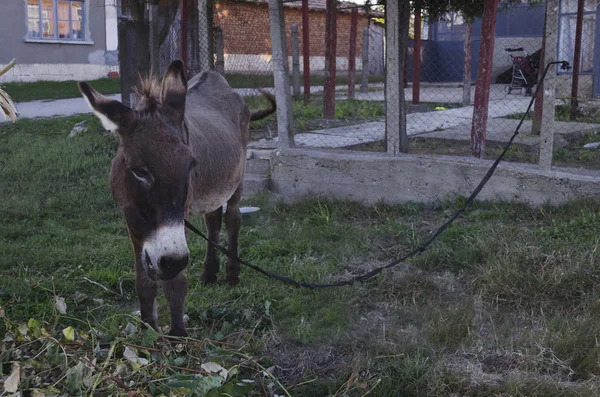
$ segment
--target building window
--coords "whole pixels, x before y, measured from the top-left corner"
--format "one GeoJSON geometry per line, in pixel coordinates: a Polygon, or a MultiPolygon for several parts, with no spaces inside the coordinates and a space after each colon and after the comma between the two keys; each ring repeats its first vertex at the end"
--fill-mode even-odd
{"type": "MultiPolygon", "coordinates": [[[[573,64],[573,60],[575,43],[577,0],[560,0],[559,19],[558,56],[559,60],[566,60],[573,64]]],[[[582,33],[581,47],[580,72],[593,72],[594,45],[596,18],[597,0],[585,0],[582,33]]]]}
{"type": "Polygon", "coordinates": [[[84,27],[84,1],[60,0],[27,0],[27,7],[28,27],[27,38],[39,40],[80,41],[85,40],[84,27]]]}

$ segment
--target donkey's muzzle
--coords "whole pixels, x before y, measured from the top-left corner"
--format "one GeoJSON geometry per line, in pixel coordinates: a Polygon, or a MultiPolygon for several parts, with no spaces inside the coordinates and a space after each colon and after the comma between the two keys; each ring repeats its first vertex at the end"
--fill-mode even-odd
{"type": "Polygon", "coordinates": [[[178,257],[174,257],[164,256],[159,259],[158,264],[158,270],[159,268],[158,276],[161,280],[166,281],[172,280],[179,274],[188,266],[189,260],[189,254],[182,256],[178,257]]]}

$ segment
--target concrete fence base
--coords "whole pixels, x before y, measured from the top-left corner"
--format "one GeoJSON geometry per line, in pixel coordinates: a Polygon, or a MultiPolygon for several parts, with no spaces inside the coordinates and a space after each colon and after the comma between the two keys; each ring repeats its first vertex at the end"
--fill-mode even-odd
{"type": "MultiPolygon", "coordinates": [[[[492,161],[481,161],[470,158],[414,155],[409,154],[393,157],[377,153],[361,153],[346,151],[322,151],[295,149],[274,152],[271,162],[271,175],[274,188],[287,202],[309,196],[324,196],[330,198],[345,199],[372,204],[381,201],[388,203],[414,202],[433,203],[462,196],[469,196],[491,166],[492,161]]],[[[575,170],[558,170],[544,171],[535,165],[501,163],[494,175],[478,196],[478,200],[523,202],[536,207],[546,203],[557,205],[576,199],[600,197],[600,172],[588,171],[579,173],[575,170]]]]}

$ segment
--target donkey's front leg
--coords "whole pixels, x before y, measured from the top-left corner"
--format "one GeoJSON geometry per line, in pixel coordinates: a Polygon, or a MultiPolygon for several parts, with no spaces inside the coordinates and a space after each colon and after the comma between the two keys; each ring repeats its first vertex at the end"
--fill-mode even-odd
{"type": "Polygon", "coordinates": [[[157,294],[157,283],[148,276],[141,262],[136,255],[136,291],[140,306],[141,320],[149,325],[156,330],[158,330],[158,323],[156,305],[155,299],[157,294]]]}
{"type": "Polygon", "coordinates": [[[184,321],[184,306],[188,288],[188,282],[184,271],[183,271],[172,280],[162,282],[163,290],[166,297],[169,303],[171,318],[171,328],[168,335],[175,336],[187,336],[184,321]]]}
{"type": "MultiPolygon", "coordinates": [[[[225,220],[228,237],[228,248],[230,252],[237,256],[238,256],[238,243],[241,226],[241,215],[239,205],[242,194],[242,183],[240,185],[232,197],[227,201],[227,209],[225,215],[225,220]]],[[[239,283],[240,263],[235,259],[228,257],[227,259],[226,272],[227,272],[226,281],[230,284],[234,285],[239,283]]]]}

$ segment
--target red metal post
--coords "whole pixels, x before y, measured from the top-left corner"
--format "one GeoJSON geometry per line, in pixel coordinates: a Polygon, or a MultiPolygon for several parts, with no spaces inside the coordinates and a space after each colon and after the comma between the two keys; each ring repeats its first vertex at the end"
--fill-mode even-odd
{"type": "Polygon", "coordinates": [[[403,77],[403,88],[408,88],[408,43],[406,46],[404,57],[403,77]]]}
{"type": "Polygon", "coordinates": [[[570,113],[569,120],[576,120],[577,116],[578,100],[578,86],[580,70],[581,48],[584,4],[584,0],[578,0],[577,16],[576,21],[576,29],[575,42],[572,77],[572,84],[570,113]]]}
{"type": "Polygon", "coordinates": [[[484,151],[485,145],[488,114],[488,105],[489,101],[495,37],[496,16],[498,7],[499,0],[486,0],[484,6],[482,25],[481,42],[479,54],[479,60],[474,102],[474,108],[471,135],[471,151],[474,156],[478,158],[482,158],[484,151]]]}
{"type": "Polygon", "coordinates": [[[420,77],[421,55],[421,7],[419,1],[415,5],[414,24],[413,59],[413,71],[412,104],[420,104],[420,77]]]}
{"type": "Polygon", "coordinates": [[[181,0],[180,32],[181,38],[181,59],[187,67],[188,49],[188,0],[181,0]]]}
{"type": "Polygon", "coordinates": [[[325,119],[333,119],[335,115],[335,96],[336,62],[337,33],[336,24],[337,9],[336,6],[336,0],[327,0],[326,5],[326,20],[325,49],[325,78],[323,114],[325,119]]]}
{"type": "Polygon", "coordinates": [[[302,33],[303,51],[304,85],[304,101],[307,102],[310,100],[310,50],[309,41],[310,43],[309,34],[309,13],[308,0],[302,0],[302,33]]]}
{"type": "Polygon", "coordinates": [[[356,68],[356,58],[357,36],[358,14],[358,8],[353,8],[351,14],[350,38],[349,49],[348,86],[348,97],[353,99],[355,96],[356,68]]]}
{"type": "MultiPolygon", "coordinates": [[[[536,97],[534,103],[534,110],[531,133],[535,135],[540,135],[541,131],[541,122],[543,114],[543,105],[544,101],[543,88],[543,83],[541,84],[538,83],[536,90],[536,97]]],[[[546,33],[547,11],[545,14],[543,36],[540,53],[540,58],[538,70],[538,77],[537,75],[538,82],[541,77],[543,72],[545,68],[545,55],[546,37],[546,33]]]]}

